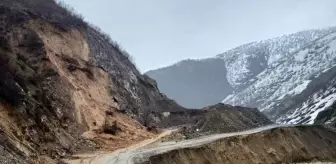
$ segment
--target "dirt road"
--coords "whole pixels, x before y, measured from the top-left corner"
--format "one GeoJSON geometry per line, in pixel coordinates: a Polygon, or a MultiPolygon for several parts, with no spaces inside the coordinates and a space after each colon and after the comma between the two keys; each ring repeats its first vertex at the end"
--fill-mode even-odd
{"type": "Polygon", "coordinates": [[[120,154],[124,154],[126,152],[132,152],[151,144],[159,140],[164,137],[169,135],[174,132],[178,130],[177,128],[166,129],[165,131],[154,138],[146,140],[143,141],[135,145],[122,149],[117,150],[113,152],[99,152],[87,154],[81,154],[74,156],[80,159],[72,160],[67,160],[64,162],[71,164],[107,164],[112,163],[112,164],[116,163],[114,159],[111,163],[111,158],[115,158],[119,156],[120,154]]]}
{"type": "Polygon", "coordinates": [[[282,127],[286,127],[293,126],[295,125],[271,125],[240,132],[230,133],[216,134],[195,139],[176,142],[176,141],[163,142],[159,142],[153,143],[163,137],[168,135],[175,130],[170,130],[166,131],[155,138],[148,140],[142,142],[136,145],[110,153],[107,153],[92,155],[94,157],[88,157],[87,159],[83,159],[78,161],[72,161],[68,163],[91,164],[132,164],[137,163],[143,161],[151,156],[173,150],[178,149],[190,147],[196,147],[201,145],[206,144],[219,139],[229,137],[241,135],[247,135],[275,128],[282,127]]]}

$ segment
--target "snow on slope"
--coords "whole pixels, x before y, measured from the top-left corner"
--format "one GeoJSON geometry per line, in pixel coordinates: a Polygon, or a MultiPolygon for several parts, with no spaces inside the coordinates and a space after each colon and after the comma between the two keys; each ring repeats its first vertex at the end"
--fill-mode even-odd
{"type": "MultiPolygon", "coordinates": [[[[274,111],[280,105],[286,106],[288,104],[282,104],[283,100],[288,99],[297,95],[304,91],[311,81],[312,78],[316,77],[320,74],[336,65],[336,34],[333,29],[329,29],[318,31],[308,31],[261,42],[249,44],[220,55],[225,60],[228,71],[227,77],[230,83],[236,90],[236,92],[226,97],[223,102],[228,104],[254,107],[258,107],[263,112],[276,119],[281,117],[281,111],[274,111]],[[251,65],[264,65],[263,69],[255,71],[251,69],[251,65]],[[243,55],[239,54],[243,51],[243,55]],[[258,58],[260,60],[252,60],[258,58]]],[[[289,123],[298,122],[309,117],[311,118],[304,121],[309,124],[316,116],[318,112],[324,109],[318,107],[312,108],[308,108],[302,107],[292,114],[293,118],[298,112],[307,113],[311,113],[311,115],[302,116],[296,121],[294,120],[289,123]]],[[[314,101],[327,101],[325,107],[329,105],[331,101],[334,101],[334,97],[329,97],[329,99],[321,98],[314,101]]],[[[280,119],[280,122],[285,123],[287,122],[280,119]]]]}
{"type": "Polygon", "coordinates": [[[310,84],[306,87],[308,88],[299,94],[299,95],[292,97],[290,101],[286,100],[282,102],[284,104],[294,102],[291,106],[283,111],[287,111],[280,117],[276,121],[279,123],[291,123],[289,124],[298,123],[310,124],[314,123],[315,119],[320,112],[323,111],[333,105],[336,101],[336,65],[332,68],[327,70],[322,71],[320,75],[314,77],[310,84]]]}
{"type": "Polygon", "coordinates": [[[296,123],[313,124],[315,119],[319,112],[320,112],[331,106],[336,100],[336,89],[334,86],[333,88],[329,88],[329,91],[324,93],[317,93],[309,97],[309,101],[306,102],[301,106],[295,109],[293,113],[290,115],[285,117],[285,120],[284,118],[280,118],[276,121],[279,123],[298,124],[296,123]]]}
{"type": "MultiPolygon", "coordinates": [[[[290,121],[285,117],[295,118],[295,122],[302,122],[309,123],[316,116],[313,112],[317,113],[325,108],[320,107],[312,108],[309,103],[316,101],[333,101],[333,99],[325,100],[323,96],[319,99],[319,95],[323,95],[326,91],[322,90],[315,99],[309,99],[307,106],[299,106],[304,102],[312,95],[318,92],[331,79],[324,77],[324,81],[318,78],[331,70],[336,64],[336,27],[319,30],[309,30],[262,41],[246,44],[228,51],[219,55],[215,58],[203,59],[198,62],[194,60],[187,60],[180,62],[173,66],[151,72],[152,77],[158,81],[159,86],[163,92],[186,104],[197,104],[199,108],[204,106],[205,102],[216,102],[220,99],[226,97],[223,102],[227,104],[251,107],[256,107],[262,111],[271,118],[279,122],[286,123],[290,121]],[[313,115],[308,121],[309,113],[313,115]],[[174,84],[174,88],[169,88],[174,84]],[[190,95],[183,95],[187,93],[190,95]]],[[[327,77],[333,76],[329,73],[327,77]]]]}
{"type": "MultiPolygon", "coordinates": [[[[237,90],[241,89],[246,86],[246,82],[253,78],[267,68],[272,68],[276,67],[283,62],[287,60],[294,53],[304,47],[308,44],[317,39],[328,34],[335,29],[329,28],[324,30],[313,30],[305,31],[289,35],[285,35],[281,37],[258,42],[249,43],[228,51],[218,56],[222,58],[226,63],[226,67],[228,71],[227,78],[232,87],[236,88],[237,90]]],[[[301,59],[302,55],[297,57],[297,59],[301,59]]]]}

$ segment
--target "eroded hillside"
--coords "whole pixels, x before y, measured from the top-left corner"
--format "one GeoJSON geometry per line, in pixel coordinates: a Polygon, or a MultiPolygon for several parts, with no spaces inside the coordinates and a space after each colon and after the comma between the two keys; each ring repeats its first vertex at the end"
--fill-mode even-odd
{"type": "MultiPolygon", "coordinates": [[[[156,82],[146,75],[141,75],[132,62],[130,55],[121,48],[103,32],[97,28],[83,21],[80,16],[67,7],[52,0],[2,0],[0,4],[0,130],[0,142],[2,146],[0,152],[0,160],[4,163],[27,163],[31,162],[52,163],[81,151],[94,151],[98,149],[113,150],[125,147],[154,136],[151,129],[183,125],[191,125],[199,122],[212,111],[189,109],[182,107],[159,91],[156,82]]],[[[258,121],[248,126],[230,127],[233,130],[252,128],[259,125],[258,121]]],[[[236,114],[241,114],[238,107],[235,114],[230,115],[231,119],[237,118],[236,114]]],[[[257,116],[264,119],[266,116],[257,116]]]]}
{"type": "Polygon", "coordinates": [[[90,148],[98,146],[85,139],[99,140],[104,137],[115,141],[108,143],[111,148],[117,148],[151,136],[142,125],[125,114],[119,111],[120,105],[110,93],[110,88],[114,86],[108,73],[102,69],[90,63],[90,51],[85,37],[79,29],[70,29],[66,31],[59,30],[49,23],[44,21],[31,19],[18,26],[12,26],[10,31],[6,34],[6,38],[2,40],[0,60],[1,64],[1,88],[2,120],[7,120],[0,123],[1,129],[25,156],[31,157],[35,154],[46,155],[56,158],[61,157],[73,152],[77,149],[90,148]]]}
{"type": "Polygon", "coordinates": [[[271,164],[282,163],[300,163],[321,162],[336,162],[336,133],[322,126],[300,126],[294,127],[278,128],[247,135],[242,135],[224,138],[214,141],[210,143],[198,146],[179,149],[154,155],[144,162],[139,162],[145,164],[154,164],[158,163],[163,164],[201,164],[224,163],[233,164],[237,163],[242,164],[254,164],[267,163],[271,164]]]}
{"type": "MultiPolygon", "coordinates": [[[[155,81],[146,75],[141,75],[132,62],[129,55],[103,32],[97,28],[83,21],[79,15],[52,0],[2,0],[0,4],[0,132],[0,159],[2,163],[54,163],[75,153],[102,150],[110,151],[122,148],[146,139],[154,137],[152,129],[171,127],[184,125],[185,134],[194,137],[207,134],[240,131],[273,123],[256,109],[219,104],[200,109],[186,109],[160,92],[155,81]]],[[[324,144],[334,145],[333,134],[320,126],[311,130],[282,130],[274,132],[266,132],[266,136],[284,142],[293,143],[293,150],[297,150],[295,146],[308,146],[308,141],[324,143],[319,148],[324,148],[328,151],[326,156],[316,154],[320,159],[333,159],[327,155],[333,155],[334,150],[324,144]],[[284,137],[289,136],[289,140],[279,140],[284,137]],[[300,144],[296,141],[302,139],[304,143],[300,144]]],[[[254,140],[257,144],[262,144],[263,138],[256,135],[248,138],[254,140]]],[[[239,139],[237,152],[246,148],[239,143],[245,143],[244,137],[239,139]]],[[[258,147],[255,153],[260,153],[257,159],[264,160],[264,155],[258,147]]],[[[306,147],[307,158],[311,156],[310,151],[317,151],[311,147],[306,147]]],[[[264,146],[277,145],[273,140],[264,146]]],[[[292,150],[288,144],[285,152],[292,150]]],[[[199,155],[203,150],[192,154],[199,155]]],[[[150,159],[156,162],[157,156],[150,159]]],[[[166,154],[162,154],[162,158],[166,158],[166,154]]],[[[226,157],[225,153],[219,156],[226,157]]],[[[179,150],[184,153],[185,149],[179,150]]]]}
{"type": "Polygon", "coordinates": [[[101,147],[111,150],[127,146],[131,144],[153,136],[142,124],[147,121],[147,126],[161,126],[161,113],[164,111],[185,110],[158,91],[155,81],[140,74],[130,60],[128,54],[102,32],[86,23],[77,15],[57,4],[52,0],[36,0],[32,1],[16,0],[5,0],[0,2],[0,114],[1,141],[4,149],[1,150],[1,157],[5,163],[24,163],[30,161],[46,160],[51,158],[56,159],[66,156],[78,151],[91,150],[101,147]],[[143,117],[146,113],[149,117],[143,117]]]}

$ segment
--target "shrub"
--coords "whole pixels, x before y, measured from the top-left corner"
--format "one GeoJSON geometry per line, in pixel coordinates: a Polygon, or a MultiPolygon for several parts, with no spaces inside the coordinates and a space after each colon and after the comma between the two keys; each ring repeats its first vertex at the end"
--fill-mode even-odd
{"type": "Polygon", "coordinates": [[[56,2],[53,0],[1,0],[0,5],[9,8],[14,11],[24,13],[29,15],[35,18],[43,19],[63,29],[74,27],[87,27],[87,23],[84,21],[82,16],[76,12],[75,11],[74,9],[67,5],[63,2],[56,2]]]}
{"type": "Polygon", "coordinates": [[[0,0],[0,8],[4,7],[11,10],[12,14],[11,14],[6,11],[4,14],[9,15],[13,15],[12,18],[6,18],[13,23],[18,23],[26,21],[25,17],[21,19],[17,20],[18,16],[24,15],[28,15],[33,18],[36,18],[45,20],[59,28],[65,30],[72,28],[81,28],[86,29],[90,28],[96,31],[102,39],[105,42],[111,45],[115,51],[122,55],[117,57],[122,61],[129,60],[131,64],[128,65],[136,68],[133,61],[133,57],[128,53],[115,41],[113,41],[109,35],[96,26],[95,26],[84,21],[84,17],[63,1],[47,0],[0,0]],[[21,13],[20,15],[17,13],[21,13]]]}
{"type": "Polygon", "coordinates": [[[93,29],[101,38],[104,42],[110,44],[116,52],[122,55],[121,57],[124,57],[120,60],[126,60],[130,61],[130,64],[132,64],[127,66],[131,67],[135,67],[133,68],[137,69],[134,62],[134,58],[123,48],[122,47],[119,43],[111,39],[111,37],[105,32],[98,27],[92,24],[88,24],[88,27],[93,29]]]}

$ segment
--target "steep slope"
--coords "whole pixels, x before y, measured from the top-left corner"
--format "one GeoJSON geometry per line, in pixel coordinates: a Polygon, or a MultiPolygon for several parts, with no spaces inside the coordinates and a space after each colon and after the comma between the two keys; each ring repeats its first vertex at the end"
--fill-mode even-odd
{"type": "Polygon", "coordinates": [[[89,64],[89,50],[84,37],[79,30],[60,31],[47,23],[36,20],[31,20],[19,26],[13,25],[3,41],[0,58],[1,68],[0,74],[2,78],[0,91],[1,99],[1,120],[0,127],[3,132],[18,150],[27,157],[31,158],[37,155],[46,155],[56,159],[72,153],[79,149],[91,149],[97,146],[86,139],[91,139],[107,137],[115,139],[115,143],[111,143],[110,146],[118,147],[124,145],[152,136],[140,124],[124,114],[117,112],[119,104],[115,102],[109,92],[110,78],[108,73],[99,68],[89,64]],[[88,135],[81,137],[83,133],[88,135]]]}
{"type": "Polygon", "coordinates": [[[331,106],[336,100],[336,67],[333,67],[328,70],[324,71],[319,75],[312,77],[310,82],[304,90],[299,94],[289,98],[282,100],[281,104],[274,109],[275,112],[282,112],[275,115],[283,115],[277,119],[278,122],[283,123],[306,123],[310,124],[314,123],[314,120],[318,114],[331,106]]]}
{"type": "Polygon", "coordinates": [[[225,62],[219,58],[212,58],[214,59],[198,60],[188,60],[182,61],[172,66],[151,71],[147,72],[146,74],[157,81],[159,89],[166,94],[171,98],[175,100],[180,104],[186,107],[193,108],[202,108],[209,105],[215,104],[219,102],[230,93],[231,93],[233,89],[229,84],[226,78],[226,73],[225,62]]]}
{"type": "MultiPolygon", "coordinates": [[[[316,40],[324,36],[329,34],[336,29],[333,28],[327,28],[329,29],[317,30],[312,30],[304,31],[267,40],[246,44],[228,51],[217,56],[221,57],[225,61],[228,72],[227,78],[230,84],[238,91],[242,90],[254,82],[255,77],[260,74],[264,71],[278,67],[283,63],[293,58],[294,54],[301,49],[307,46],[316,40]]],[[[298,56],[294,58],[298,61],[305,60],[300,58],[305,56],[298,56]]]]}
{"type": "Polygon", "coordinates": [[[336,127],[336,102],[334,102],[332,106],[329,107],[325,110],[319,113],[316,118],[314,123],[317,124],[330,124],[335,127],[336,127]]]}
{"type": "MultiPolygon", "coordinates": [[[[328,28],[319,30],[309,30],[262,41],[246,44],[223,53],[214,58],[198,61],[197,67],[202,68],[207,65],[224,64],[220,66],[211,66],[220,69],[214,70],[211,74],[213,80],[209,81],[207,85],[199,85],[199,80],[193,80],[190,85],[198,85],[203,87],[202,90],[210,90],[208,91],[227,89],[222,94],[226,96],[222,103],[257,108],[274,120],[281,123],[313,123],[314,119],[319,112],[330,106],[334,99],[333,78],[335,75],[332,70],[336,63],[336,32],[336,28],[328,28]],[[325,104],[317,104],[319,100],[329,102],[325,104]],[[213,63],[208,61],[215,60],[219,62],[213,63]],[[223,83],[219,88],[217,82],[223,83]],[[326,95],[330,96],[325,99],[326,95]]],[[[187,62],[179,62],[178,67],[175,65],[165,68],[152,71],[147,74],[157,80],[160,88],[169,88],[172,86],[181,86],[182,82],[163,77],[171,77],[183,72],[185,77],[189,77],[190,75],[202,77],[209,75],[199,71],[192,73],[185,71],[188,66],[187,62]]],[[[174,95],[169,91],[163,90],[167,95],[175,98],[179,101],[185,100],[175,96],[182,93],[178,90],[174,91],[174,95]]],[[[199,94],[192,94],[189,101],[202,99],[208,96],[199,94]]],[[[184,92],[195,93],[186,87],[184,92]]],[[[210,99],[217,100],[217,98],[210,97],[210,99]]]]}
{"type": "MultiPolygon", "coordinates": [[[[228,96],[223,102],[231,104],[243,104],[249,106],[257,106],[262,111],[279,122],[286,123],[289,121],[280,121],[293,113],[300,102],[297,98],[298,96],[302,99],[307,98],[319,90],[334,92],[331,90],[322,90],[326,87],[333,84],[334,71],[323,74],[326,76],[319,78],[321,74],[334,67],[336,63],[336,46],[336,33],[333,32],[312,42],[297,50],[288,56],[283,56],[282,61],[274,67],[269,67],[250,80],[248,80],[253,82],[244,89],[234,94],[228,96]]],[[[319,107],[319,109],[313,108],[306,110],[305,113],[312,113],[312,116],[299,114],[301,117],[289,123],[312,123],[318,112],[319,111],[323,110],[324,108],[319,107]],[[314,115],[313,112],[317,112],[314,115]]],[[[300,112],[308,106],[314,105],[306,104],[306,107],[303,107],[295,111],[300,112]]],[[[332,93],[322,93],[327,95],[331,95],[331,100],[333,98],[332,93]]],[[[322,107],[326,107],[332,104],[328,104],[322,107]]],[[[295,113],[293,117],[298,116],[295,113]]]]}
{"type": "Polygon", "coordinates": [[[91,150],[101,147],[112,150],[126,146],[152,136],[141,123],[145,122],[143,115],[147,112],[151,114],[150,123],[159,126],[161,119],[161,112],[166,111],[178,111],[185,110],[157,90],[155,81],[146,76],[141,75],[129,59],[128,54],[121,49],[105,34],[85,22],[76,14],[62,7],[52,0],[2,0],[0,4],[0,116],[1,145],[0,156],[2,163],[27,163],[31,160],[48,160],[40,163],[51,163],[51,158],[58,159],[78,151],[91,150]]]}
{"type": "Polygon", "coordinates": [[[193,124],[205,116],[206,111],[186,109],[167,97],[158,90],[156,82],[146,75],[141,75],[134,65],[130,60],[130,56],[105,34],[97,28],[84,22],[80,16],[53,0],[2,0],[0,4],[0,132],[0,159],[2,163],[53,163],[62,158],[70,155],[79,151],[92,151],[99,148],[111,150],[118,149],[151,137],[155,135],[147,130],[157,127],[166,127],[187,124],[193,124]]]}

